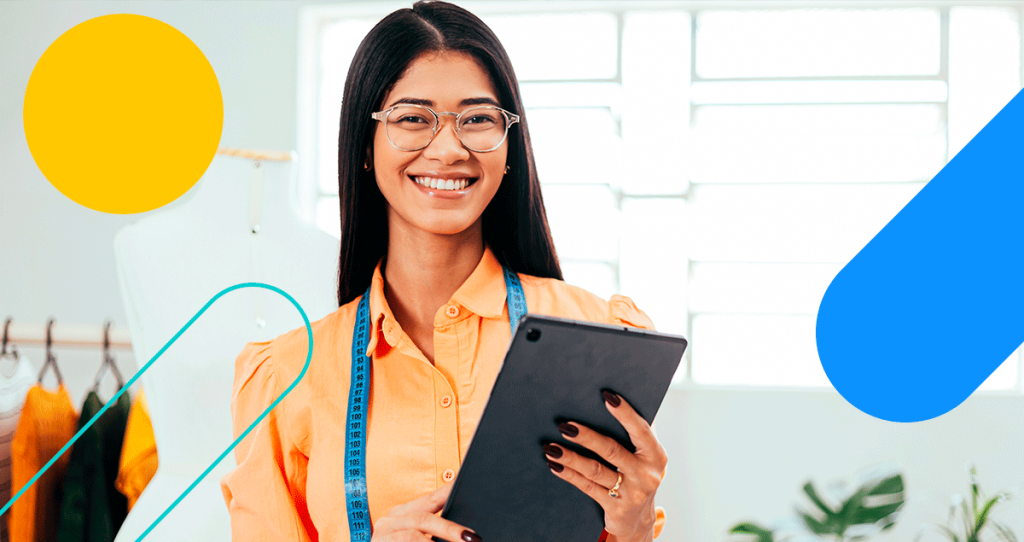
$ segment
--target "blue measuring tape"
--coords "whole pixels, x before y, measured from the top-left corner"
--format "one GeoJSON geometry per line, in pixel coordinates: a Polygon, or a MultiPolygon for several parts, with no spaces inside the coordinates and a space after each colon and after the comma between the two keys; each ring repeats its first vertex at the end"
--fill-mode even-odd
{"type": "MultiPolygon", "coordinates": [[[[350,534],[350,539],[354,541],[369,541],[371,537],[371,524],[368,507],[365,467],[366,420],[371,359],[366,354],[369,338],[370,319],[369,314],[369,301],[370,291],[368,287],[358,306],[353,334],[351,375],[347,416],[347,432],[345,458],[345,485],[350,534]]],[[[511,332],[514,337],[520,319],[526,314],[526,300],[518,274],[503,267],[511,332]]]]}

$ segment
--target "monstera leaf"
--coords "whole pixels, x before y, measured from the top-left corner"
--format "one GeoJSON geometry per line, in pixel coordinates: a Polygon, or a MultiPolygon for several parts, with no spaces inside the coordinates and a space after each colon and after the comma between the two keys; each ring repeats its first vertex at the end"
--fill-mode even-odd
{"type": "Polygon", "coordinates": [[[730,530],[730,533],[739,534],[749,534],[757,536],[757,542],[774,542],[773,532],[767,529],[751,523],[739,523],[730,530]]]}
{"type": "Polygon", "coordinates": [[[899,511],[904,503],[904,486],[901,473],[879,471],[864,480],[849,497],[844,500],[838,508],[832,508],[821,498],[811,481],[802,486],[804,492],[817,509],[814,513],[797,508],[797,513],[810,531],[818,535],[831,536],[839,540],[860,540],[874,535],[893,526],[899,511]]]}
{"type": "Polygon", "coordinates": [[[799,521],[790,522],[786,525],[778,524],[771,528],[750,522],[738,523],[729,532],[735,534],[745,534],[755,536],[757,542],[794,542],[798,540],[827,540],[850,541],[866,539],[893,526],[904,503],[904,485],[902,476],[892,465],[884,465],[862,476],[855,490],[845,492],[837,505],[829,505],[810,481],[801,488],[813,507],[805,509],[797,507],[796,511],[799,521]]]}

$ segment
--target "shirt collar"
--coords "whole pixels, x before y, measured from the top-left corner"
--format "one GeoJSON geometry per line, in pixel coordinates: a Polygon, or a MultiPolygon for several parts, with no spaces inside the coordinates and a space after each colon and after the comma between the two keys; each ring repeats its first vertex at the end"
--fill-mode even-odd
{"type": "MultiPolygon", "coordinates": [[[[489,247],[485,246],[484,254],[472,273],[453,295],[452,300],[480,316],[486,318],[499,318],[503,316],[506,299],[506,290],[502,266],[489,247]]],[[[384,295],[384,281],[381,271],[382,259],[376,266],[371,281],[369,307],[371,319],[370,335],[366,354],[370,355],[376,348],[381,336],[389,348],[395,346],[401,335],[398,325],[384,295]]]]}
{"type": "Polygon", "coordinates": [[[452,300],[467,308],[479,316],[486,318],[498,318],[502,317],[506,299],[506,290],[502,266],[489,247],[485,246],[484,254],[473,272],[453,295],[452,300]]]}
{"type": "Polygon", "coordinates": [[[371,280],[369,306],[371,320],[369,340],[366,355],[368,356],[375,351],[379,339],[383,338],[388,347],[393,347],[398,341],[397,328],[397,323],[384,295],[384,283],[381,271],[382,258],[376,266],[371,280]]]}

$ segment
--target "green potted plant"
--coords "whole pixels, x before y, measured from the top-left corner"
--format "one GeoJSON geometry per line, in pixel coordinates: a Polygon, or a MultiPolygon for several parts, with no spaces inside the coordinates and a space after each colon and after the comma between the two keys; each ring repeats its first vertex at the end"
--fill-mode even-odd
{"type": "Polygon", "coordinates": [[[978,483],[975,466],[969,466],[971,481],[971,505],[960,493],[953,496],[946,524],[932,524],[924,526],[914,538],[914,542],[919,542],[930,527],[951,542],[982,542],[982,532],[992,533],[992,538],[985,537],[985,540],[1000,540],[1004,542],[1017,542],[1017,536],[1003,524],[991,519],[991,514],[996,505],[1011,498],[1011,492],[1001,492],[990,498],[985,498],[978,483]]]}
{"type": "Polygon", "coordinates": [[[805,483],[802,489],[814,507],[811,511],[796,507],[797,519],[786,523],[779,523],[770,527],[750,522],[739,523],[730,529],[730,533],[752,535],[757,542],[777,542],[803,540],[814,541],[846,541],[863,540],[890,528],[894,525],[904,503],[904,485],[902,475],[894,466],[885,465],[863,475],[858,485],[851,491],[847,491],[837,506],[829,506],[811,482],[805,483]]]}

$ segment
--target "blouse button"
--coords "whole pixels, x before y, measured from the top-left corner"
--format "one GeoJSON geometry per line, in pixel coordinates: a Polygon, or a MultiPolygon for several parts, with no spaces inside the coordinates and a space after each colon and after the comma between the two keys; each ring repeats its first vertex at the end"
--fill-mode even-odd
{"type": "Polygon", "coordinates": [[[442,398],[440,403],[442,407],[446,408],[450,406],[452,402],[452,398],[450,395],[446,395],[442,398]]]}
{"type": "Polygon", "coordinates": [[[445,482],[450,482],[454,479],[455,475],[455,471],[451,469],[446,469],[443,473],[442,477],[445,482]]]}
{"type": "Polygon", "coordinates": [[[451,305],[447,307],[446,312],[447,316],[451,318],[455,318],[459,315],[459,311],[460,312],[458,307],[453,305],[451,305]]]}

